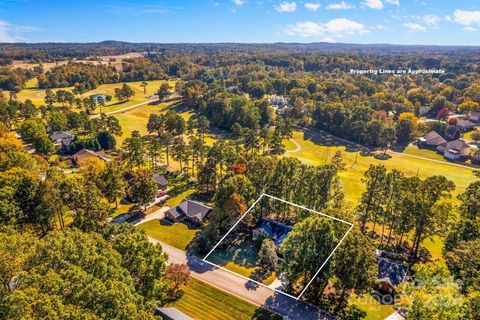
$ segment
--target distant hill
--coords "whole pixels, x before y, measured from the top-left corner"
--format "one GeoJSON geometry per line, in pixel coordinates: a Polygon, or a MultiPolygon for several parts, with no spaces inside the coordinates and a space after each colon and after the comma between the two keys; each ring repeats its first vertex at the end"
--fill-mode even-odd
{"type": "Polygon", "coordinates": [[[480,46],[452,46],[408,45],[368,44],[328,43],[323,42],[315,43],[272,43],[268,44],[236,43],[179,43],[175,44],[161,43],[136,43],[108,40],[96,43],[0,43],[0,58],[19,60],[34,60],[80,58],[92,56],[114,55],[135,52],[147,53],[152,52],[169,52],[173,51],[185,53],[200,52],[208,53],[227,52],[244,52],[261,51],[267,53],[285,54],[298,53],[333,54],[366,54],[370,55],[395,54],[435,54],[476,55],[480,55],[480,46]]]}

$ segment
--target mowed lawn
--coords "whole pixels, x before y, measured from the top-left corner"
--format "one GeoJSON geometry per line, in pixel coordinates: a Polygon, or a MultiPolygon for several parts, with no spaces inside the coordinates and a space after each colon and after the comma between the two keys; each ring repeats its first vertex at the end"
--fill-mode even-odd
{"type": "MultiPolygon", "coordinates": [[[[445,164],[416,158],[409,157],[401,154],[391,154],[391,158],[387,160],[380,160],[376,159],[372,156],[363,156],[358,152],[346,150],[346,147],[327,139],[313,131],[294,131],[293,138],[301,147],[298,152],[287,152],[282,156],[291,157],[295,157],[304,163],[314,165],[318,165],[330,162],[333,156],[337,150],[341,151],[347,169],[339,174],[342,180],[345,193],[347,199],[355,203],[357,202],[365,188],[361,180],[365,172],[371,164],[382,164],[389,170],[396,169],[404,173],[408,176],[413,176],[418,175],[422,179],[436,174],[443,175],[448,179],[454,182],[456,186],[455,194],[463,192],[470,183],[478,180],[472,169],[449,165],[446,161],[445,164]]],[[[287,150],[293,150],[297,147],[289,141],[286,145],[287,150]]]]}
{"type": "MultiPolygon", "coordinates": [[[[122,87],[122,83],[107,84],[99,85],[97,88],[84,93],[82,97],[87,97],[94,94],[104,94],[112,96],[112,101],[106,103],[106,107],[101,111],[106,112],[113,111],[151,100],[148,98],[157,91],[162,83],[168,82],[172,88],[175,86],[176,80],[156,80],[152,81],[147,81],[148,84],[146,90],[146,94],[141,86],[142,81],[132,82],[126,82],[135,92],[135,96],[131,97],[128,101],[120,102],[114,99],[114,89],[122,87]]],[[[35,79],[27,83],[27,88],[20,91],[17,95],[18,100],[23,101],[29,98],[36,106],[44,105],[45,89],[37,89],[35,79]]],[[[71,91],[74,87],[68,87],[64,88],[58,88],[52,89],[53,93],[59,90],[66,90],[71,91]]],[[[96,113],[100,112],[98,107],[95,112],[96,113]]]]}
{"type": "Polygon", "coordinates": [[[154,113],[158,114],[167,112],[169,110],[175,110],[187,121],[193,112],[182,108],[178,108],[179,106],[178,102],[172,102],[168,103],[158,103],[146,104],[127,111],[118,113],[113,115],[119,120],[123,133],[118,140],[119,143],[123,142],[125,138],[129,137],[132,131],[139,131],[142,136],[148,134],[147,127],[148,119],[150,114],[154,113]]]}
{"type": "Polygon", "coordinates": [[[351,304],[354,304],[363,311],[367,313],[365,320],[383,320],[395,311],[392,304],[382,304],[379,302],[371,295],[366,294],[360,297],[358,296],[354,296],[349,300],[351,304]]]}
{"type": "Polygon", "coordinates": [[[283,319],[281,317],[268,311],[258,307],[250,303],[200,281],[192,277],[188,286],[184,287],[184,294],[181,299],[172,305],[187,315],[197,320],[235,320],[239,319],[277,320],[283,319]]]}
{"type": "Polygon", "coordinates": [[[192,229],[187,225],[183,223],[175,223],[173,224],[164,220],[152,220],[141,224],[136,227],[139,229],[144,230],[147,235],[181,250],[185,251],[187,246],[194,238],[199,231],[198,229],[192,229]]]}

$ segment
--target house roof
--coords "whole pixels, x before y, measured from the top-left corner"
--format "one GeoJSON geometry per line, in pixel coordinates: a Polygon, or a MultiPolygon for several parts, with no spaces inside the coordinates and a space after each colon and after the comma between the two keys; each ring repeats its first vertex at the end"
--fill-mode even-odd
{"type": "Polygon", "coordinates": [[[429,132],[423,136],[424,142],[428,145],[439,145],[447,142],[444,138],[435,131],[431,131],[429,132]]]}
{"type": "Polygon", "coordinates": [[[398,262],[382,257],[377,257],[378,272],[377,281],[386,281],[394,287],[403,282],[408,273],[408,267],[402,263],[398,262]]]}
{"type": "Polygon", "coordinates": [[[457,139],[457,140],[452,141],[445,143],[444,143],[446,151],[447,150],[452,150],[461,151],[465,149],[470,148],[470,146],[468,143],[461,139],[457,139]]]}
{"type": "Polygon", "coordinates": [[[168,183],[168,182],[164,175],[156,173],[154,175],[154,179],[157,184],[163,185],[167,185],[168,183]]]}
{"type": "Polygon", "coordinates": [[[470,112],[470,117],[473,118],[480,118],[480,112],[472,112],[471,114],[470,112]]]}
{"type": "Polygon", "coordinates": [[[74,134],[70,133],[71,132],[59,131],[55,131],[57,132],[53,132],[50,136],[50,139],[53,141],[61,140],[66,139],[74,138],[74,134]]]}
{"type": "Polygon", "coordinates": [[[77,161],[87,158],[92,157],[97,157],[107,162],[111,161],[111,159],[106,156],[104,152],[97,152],[87,149],[82,149],[73,155],[73,158],[77,161]]]}
{"type": "Polygon", "coordinates": [[[196,218],[202,222],[208,213],[212,208],[200,202],[195,201],[191,200],[185,200],[177,206],[170,209],[168,211],[172,216],[176,218],[183,214],[184,214],[190,218],[196,218]]]}
{"type": "Polygon", "coordinates": [[[461,119],[457,120],[457,126],[462,127],[474,127],[476,124],[468,120],[464,120],[461,119]]]}
{"type": "Polygon", "coordinates": [[[261,230],[267,234],[269,238],[273,240],[276,246],[279,246],[285,239],[288,234],[292,229],[292,227],[282,223],[265,218],[261,218],[257,223],[255,230],[261,230]]]}
{"type": "Polygon", "coordinates": [[[165,308],[159,308],[158,307],[157,312],[163,319],[170,320],[192,320],[194,319],[190,317],[173,307],[169,307],[165,308]]]}

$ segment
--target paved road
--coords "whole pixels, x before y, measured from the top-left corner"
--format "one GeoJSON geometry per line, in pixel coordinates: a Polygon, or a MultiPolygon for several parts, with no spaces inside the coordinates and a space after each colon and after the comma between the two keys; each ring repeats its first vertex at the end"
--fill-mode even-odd
{"type": "Polygon", "coordinates": [[[153,220],[160,220],[164,218],[165,216],[165,212],[171,207],[165,206],[162,207],[156,211],[150,214],[149,214],[142,219],[134,222],[132,223],[136,226],[143,223],[153,220]]]}
{"type": "MultiPolygon", "coordinates": [[[[143,105],[159,101],[159,99],[154,99],[150,100],[137,104],[131,106],[116,110],[108,112],[106,112],[103,114],[110,115],[120,113],[136,108],[143,105]]],[[[92,118],[96,118],[100,116],[100,114],[95,114],[90,117],[92,118]]]]}
{"type": "Polygon", "coordinates": [[[300,145],[297,141],[292,138],[289,140],[297,147],[293,150],[287,150],[286,153],[295,153],[300,151],[301,150],[301,146],[300,145]]]}
{"type": "Polygon", "coordinates": [[[183,251],[150,237],[149,238],[150,242],[162,244],[163,249],[169,256],[169,263],[184,263],[188,265],[194,278],[198,279],[247,301],[287,317],[287,319],[322,319],[326,320],[330,318],[323,314],[316,308],[303,302],[295,300],[265,287],[257,285],[231,273],[213,266],[196,257],[188,255],[183,251]]]}

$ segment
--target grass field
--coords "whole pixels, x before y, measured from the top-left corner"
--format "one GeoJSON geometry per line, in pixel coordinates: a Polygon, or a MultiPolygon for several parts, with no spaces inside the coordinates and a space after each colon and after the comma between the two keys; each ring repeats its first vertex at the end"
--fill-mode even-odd
{"type": "MultiPolygon", "coordinates": [[[[135,91],[135,96],[131,97],[129,101],[119,102],[114,99],[106,104],[106,107],[101,111],[106,112],[113,111],[140,103],[145,102],[149,100],[149,96],[153,94],[157,91],[161,84],[165,82],[164,80],[155,80],[153,81],[147,81],[148,85],[145,94],[142,87],[140,86],[142,82],[130,82],[126,83],[135,91]]],[[[18,100],[23,101],[29,98],[36,106],[44,105],[45,89],[36,89],[36,80],[32,80],[27,83],[26,88],[20,91],[17,96],[18,100]]],[[[106,84],[100,85],[95,89],[87,92],[83,94],[83,97],[87,97],[94,94],[106,94],[114,97],[114,89],[121,87],[122,83],[117,83],[113,84],[106,84]]],[[[72,90],[73,86],[64,88],[52,89],[53,93],[59,90],[72,90]]],[[[168,83],[173,87],[174,87],[176,80],[169,80],[168,83]]],[[[96,114],[99,110],[97,107],[96,114]]]]}
{"type": "Polygon", "coordinates": [[[165,202],[165,206],[172,207],[176,206],[182,202],[182,201],[195,192],[195,189],[189,189],[169,199],[165,202]]]}
{"type": "Polygon", "coordinates": [[[185,251],[187,246],[193,239],[199,231],[198,229],[192,229],[187,225],[182,223],[178,223],[172,224],[163,220],[152,220],[141,224],[137,226],[137,228],[145,231],[147,235],[168,244],[181,250],[185,251]]]}
{"type": "MultiPolygon", "coordinates": [[[[412,158],[404,155],[392,154],[390,159],[386,160],[379,160],[371,156],[364,156],[354,151],[348,151],[345,146],[337,143],[333,140],[315,132],[311,131],[294,131],[293,138],[301,147],[299,151],[286,153],[284,156],[295,157],[307,164],[317,165],[329,162],[337,150],[341,150],[344,161],[347,165],[346,170],[340,173],[347,199],[355,203],[359,198],[364,189],[364,184],[360,181],[364,173],[371,164],[383,164],[388,170],[397,169],[409,176],[417,175],[421,178],[425,178],[432,175],[439,174],[443,175],[454,182],[456,186],[455,194],[463,192],[468,185],[479,179],[474,174],[473,169],[469,169],[430,161],[416,158],[412,158]]],[[[287,144],[287,150],[291,150],[295,149],[294,144],[287,144]]]]}
{"type": "Polygon", "coordinates": [[[181,299],[172,305],[189,316],[197,320],[245,320],[249,319],[268,320],[278,320],[282,319],[281,317],[225,292],[193,278],[192,278],[188,286],[184,288],[184,294],[181,299]]]}
{"type": "Polygon", "coordinates": [[[363,319],[368,320],[383,320],[395,311],[393,305],[387,304],[382,304],[377,301],[372,295],[365,295],[361,297],[355,296],[349,299],[350,303],[354,304],[363,311],[367,313],[367,316],[363,319]]]}

